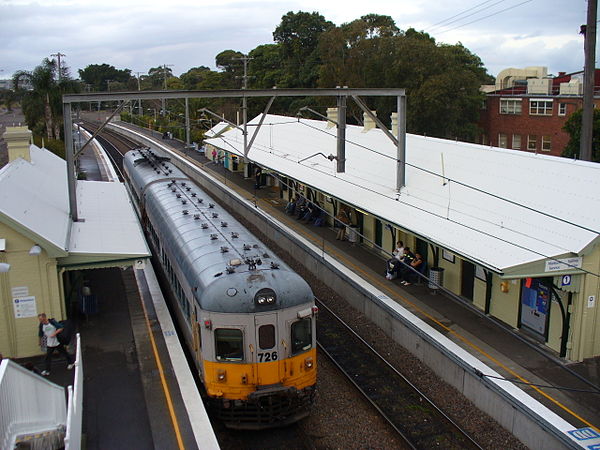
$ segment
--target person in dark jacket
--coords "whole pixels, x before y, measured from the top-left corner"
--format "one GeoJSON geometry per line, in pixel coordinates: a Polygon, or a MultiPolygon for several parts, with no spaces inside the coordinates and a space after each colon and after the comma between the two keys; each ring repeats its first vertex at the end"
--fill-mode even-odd
{"type": "Polygon", "coordinates": [[[67,361],[67,369],[71,370],[74,366],[74,357],[68,353],[63,344],[60,343],[57,336],[64,331],[63,326],[54,319],[48,319],[45,313],[38,314],[39,326],[38,335],[40,339],[40,346],[43,347],[44,339],[45,339],[46,354],[45,361],[45,369],[40,373],[44,376],[48,376],[50,373],[52,356],[56,350],[63,355],[67,361]]]}

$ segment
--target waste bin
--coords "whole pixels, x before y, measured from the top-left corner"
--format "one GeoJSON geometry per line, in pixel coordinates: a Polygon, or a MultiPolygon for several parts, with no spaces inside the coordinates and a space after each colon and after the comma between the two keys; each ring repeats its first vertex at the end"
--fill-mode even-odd
{"type": "Polygon", "coordinates": [[[428,288],[434,290],[438,290],[443,284],[443,276],[444,268],[436,267],[431,267],[429,271],[429,279],[428,288]]]}
{"type": "Polygon", "coordinates": [[[355,226],[348,226],[346,230],[347,238],[347,239],[350,243],[355,244],[357,241],[357,230],[355,226]]]}

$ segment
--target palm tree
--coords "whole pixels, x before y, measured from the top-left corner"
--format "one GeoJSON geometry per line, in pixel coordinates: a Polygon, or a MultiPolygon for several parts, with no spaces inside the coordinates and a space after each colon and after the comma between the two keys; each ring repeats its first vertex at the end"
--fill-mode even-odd
{"type": "Polygon", "coordinates": [[[56,61],[46,58],[32,72],[24,71],[19,71],[14,74],[13,79],[15,91],[23,93],[22,108],[27,124],[35,134],[45,134],[48,139],[60,139],[60,133],[62,125],[62,94],[79,91],[79,83],[71,79],[66,67],[60,69],[62,73],[58,76],[56,61]],[[26,79],[33,89],[24,91],[21,86],[26,79]]]}

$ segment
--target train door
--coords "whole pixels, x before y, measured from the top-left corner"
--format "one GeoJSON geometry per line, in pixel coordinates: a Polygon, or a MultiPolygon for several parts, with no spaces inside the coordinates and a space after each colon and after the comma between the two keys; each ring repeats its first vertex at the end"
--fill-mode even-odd
{"type": "Polygon", "coordinates": [[[475,265],[467,261],[462,260],[461,286],[461,295],[471,301],[473,301],[474,286],[475,276],[475,265]]]}
{"type": "Polygon", "coordinates": [[[276,384],[280,381],[279,370],[279,358],[284,355],[279,354],[277,343],[279,339],[277,321],[277,314],[255,315],[256,341],[257,345],[255,358],[257,378],[257,384],[264,385],[276,384]]]}

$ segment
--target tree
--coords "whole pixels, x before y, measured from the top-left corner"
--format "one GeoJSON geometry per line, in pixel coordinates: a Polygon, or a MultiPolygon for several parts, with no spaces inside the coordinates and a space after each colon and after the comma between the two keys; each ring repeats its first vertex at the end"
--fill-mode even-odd
{"type": "MultiPolygon", "coordinates": [[[[572,158],[578,158],[580,153],[581,130],[583,110],[579,109],[568,118],[563,128],[570,136],[569,141],[563,151],[562,156],[572,158]]],[[[600,162],[600,110],[594,109],[593,126],[592,153],[592,162],[600,162]]]]}
{"type": "Polygon", "coordinates": [[[22,108],[27,124],[35,134],[45,134],[48,139],[60,139],[62,124],[62,95],[80,91],[80,84],[70,78],[67,67],[65,67],[59,80],[56,61],[45,59],[31,72],[23,71],[16,72],[13,77],[13,84],[16,91],[21,89],[20,85],[23,80],[28,80],[32,86],[32,90],[23,93],[22,108]]]}
{"type": "MultiPolygon", "coordinates": [[[[319,83],[321,87],[347,86],[354,87],[375,87],[406,88],[408,108],[407,113],[407,128],[409,132],[447,138],[475,139],[477,132],[476,124],[482,97],[479,87],[490,79],[480,59],[459,43],[455,45],[439,45],[427,34],[410,29],[403,33],[389,16],[369,15],[325,32],[320,36],[319,49],[321,60],[319,83]]],[[[372,108],[377,110],[382,121],[389,125],[389,114],[396,109],[394,100],[387,98],[373,98],[369,103],[372,108]]],[[[354,116],[354,121],[360,123],[362,112],[350,103],[348,110],[349,117],[354,116]]]]}
{"type": "Polygon", "coordinates": [[[108,81],[111,81],[111,91],[112,89],[112,82],[118,83],[122,83],[122,86],[128,87],[129,80],[132,78],[130,69],[116,69],[114,66],[106,64],[93,64],[88,66],[84,69],[79,69],[78,72],[81,79],[84,83],[90,85],[90,88],[95,91],[108,91],[108,81]]]}
{"type": "Polygon", "coordinates": [[[309,13],[300,11],[296,13],[290,11],[282,17],[281,23],[277,26],[273,34],[274,41],[279,44],[285,72],[280,81],[281,87],[316,87],[318,80],[320,61],[317,45],[321,34],[334,27],[333,23],[327,20],[317,12],[309,13]]]}
{"type": "Polygon", "coordinates": [[[150,82],[151,89],[160,90],[164,89],[164,86],[168,78],[173,77],[172,70],[169,66],[164,65],[162,66],[154,67],[149,69],[148,74],[144,79],[150,82]]]}

